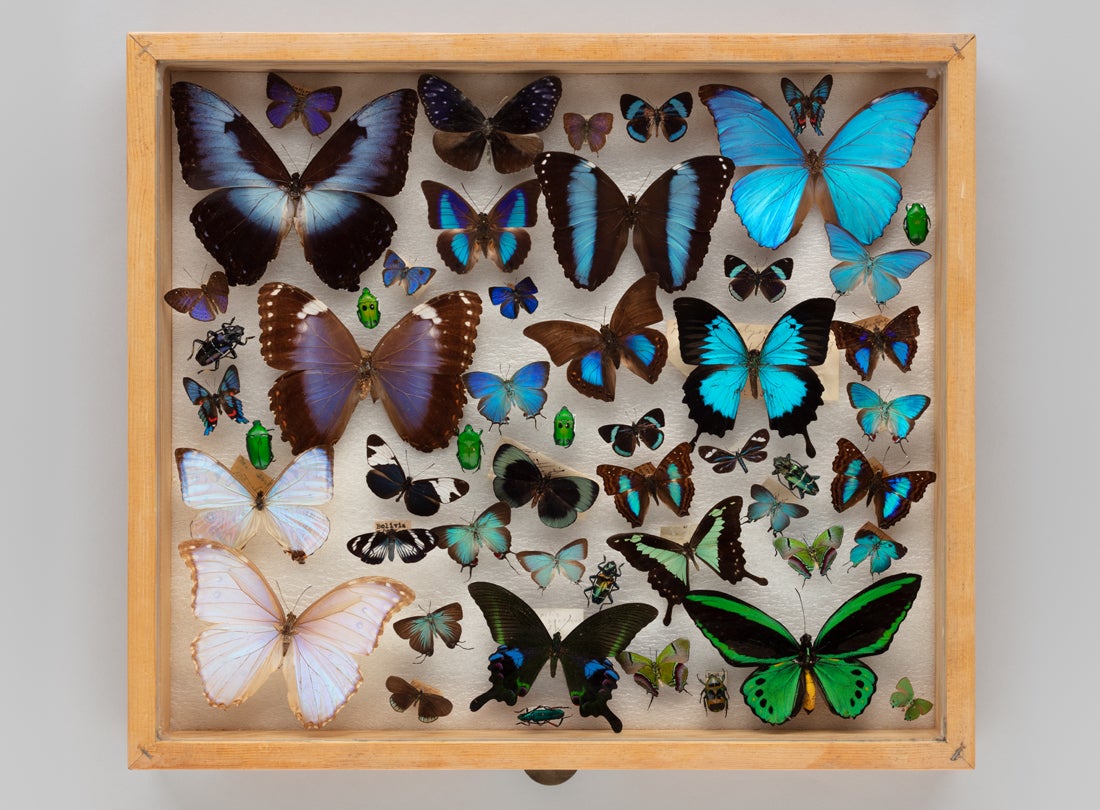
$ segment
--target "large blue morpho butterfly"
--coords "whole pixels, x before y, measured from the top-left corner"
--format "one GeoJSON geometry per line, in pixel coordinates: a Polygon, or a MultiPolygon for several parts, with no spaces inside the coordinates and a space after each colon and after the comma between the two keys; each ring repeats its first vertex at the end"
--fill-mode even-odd
{"type": "Polygon", "coordinates": [[[214,190],[195,205],[189,217],[201,242],[226,271],[231,285],[256,283],[277,254],[284,237],[293,224],[301,240],[305,257],[322,281],[334,289],[358,290],[360,276],[386,249],[397,226],[391,214],[369,195],[393,196],[403,190],[417,111],[416,93],[408,88],[381,96],[358,110],[325,142],[302,172],[290,173],[271,146],[234,106],[208,89],[192,83],[176,82],[171,86],[171,98],[177,130],[183,179],[192,189],[214,190]]]}
{"type": "Polygon", "coordinates": [[[807,453],[811,458],[816,454],[808,434],[808,424],[816,418],[817,409],[823,402],[824,386],[811,367],[823,363],[827,354],[830,323],[835,309],[835,301],[825,298],[812,298],[797,304],[780,317],[767,335],[760,349],[749,349],[734,324],[713,305],[700,299],[684,297],[674,300],[674,310],[677,318],[681,356],[684,362],[695,366],[684,385],[683,401],[689,405],[689,415],[698,425],[699,431],[722,436],[735,424],[743,391],[747,384],[754,399],[762,390],[770,427],[782,436],[800,434],[804,435],[807,453]]]}
{"type": "Polygon", "coordinates": [[[508,422],[508,414],[514,404],[527,419],[533,419],[541,413],[547,399],[546,387],[549,375],[549,362],[537,360],[522,367],[507,380],[488,372],[475,371],[466,373],[462,379],[471,397],[479,400],[477,410],[494,425],[502,425],[508,422]]]}
{"type": "Polygon", "coordinates": [[[490,689],[472,700],[469,709],[476,712],[490,700],[499,700],[511,706],[528,693],[549,659],[551,676],[555,678],[559,662],[563,669],[570,698],[582,716],[604,717],[614,732],[622,731],[622,722],[608,707],[619,678],[611,659],[628,646],[637,634],[657,616],[658,612],[653,606],[640,603],[613,605],[586,618],[563,639],[559,633],[550,634],[533,609],[515,594],[493,583],[478,582],[468,585],[470,595],[483,613],[492,638],[501,646],[489,656],[490,689]]]}
{"type": "Polygon", "coordinates": [[[726,581],[734,584],[745,577],[766,586],[767,580],[746,571],[744,551],[740,542],[741,528],[740,515],[743,502],[741,496],[731,496],[717,503],[706,511],[686,545],[659,536],[637,532],[614,535],[607,540],[609,547],[623,554],[629,564],[639,570],[648,572],[648,583],[668,602],[663,622],[667,627],[671,622],[673,608],[681,602],[690,589],[690,564],[698,571],[700,560],[726,581]]]}
{"type": "Polygon", "coordinates": [[[828,579],[828,573],[837,557],[837,550],[842,542],[844,531],[842,526],[837,525],[829,527],[817,535],[811,543],[803,539],[781,536],[772,541],[777,554],[795,571],[806,580],[810,579],[815,565],[821,575],[828,579]]]}
{"type": "Polygon", "coordinates": [[[214,271],[206,282],[195,288],[174,288],[165,293],[164,298],[165,302],[176,311],[187,314],[193,319],[204,322],[212,321],[219,314],[227,312],[229,291],[227,276],[223,271],[214,271]]]}
{"type": "Polygon", "coordinates": [[[620,362],[651,385],[658,379],[667,359],[668,343],[664,334],[647,326],[662,322],[663,315],[656,298],[656,277],[647,274],[636,281],[626,290],[614,309],[609,324],[602,325],[598,331],[590,326],[571,320],[546,321],[533,324],[524,329],[524,335],[542,344],[556,366],[569,362],[566,379],[580,394],[604,401],[613,401],[615,397],[617,372],[620,362]]]}
{"type": "Polygon", "coordinates": [[[867,457],[849,440],[843,437],[837,440],[838,452],[831,467],[837,474],[831,485],[832,502],[836,512],[842,512],[853,506],[866,496],[866,504],[874,502],[877,524],[881,529],[887,529],[907,516],[913,503],[921,500],[928,485],[937,479],[934,471],[913,471],[891,474],[887,474],[882,464],[876,460],[867,457]]]}
{"type": "Polygon", "coordinates": [[[243,415],[243,405],[238,397],[240,390],[239,374],[235,365],[230,365],[224,373],[218,388],[217,394],[213,394],[192,378],[184,377],[182,382],[191,403],[199,406],[198,415],[204,427],[204,435],[209,435],[215,428],[218,422],[218,412],[223,412],[230,418],[239,423],[247,424],[249,420],[243,415]]]}
{"type": "Polygon", "coordinates": [[[283,436],[295,452],[320,444],[337,442],[359,402],[368,396],[381,402],[398,435],[414,448],[425,452],[445,446],[457,433],[466,398],[461,378],[472,359],[482,304],[477,294],[463,290],[445,293],[415,307],[379,339],[372,352],[361,349],[350,331],[329,307],[302,289],[281,282],[262,286],[258,300],[262,331],[261,354],[269,366],[284,371],[269,391],[270,405],[283,436]]]}
{"type": "Polygon", "coordinates": [[[877,675],[860,659],[886,652],[916,599],[922,580],[917,574],[898,574],[878,581],[845,601],[824,623],[815,640],[805,633],[799,641],[776,619],[755,606],[733,596],[713,591],[692,591],[683,602],[690,617],[727,662],[736,667],[757,667],[744,681],[740,690],[748,707],[762,721],[776,726],[788,721],[800,711],[813,712],[819,695],[834,714],[849,719],[863,714],[877,688],[877,675]]]}
{"type": "Polygon", "coordinates": [[[267,117],[272,126],[280,129],[300,116],[306,129],[310,135],[317,136],[326,131],[331,125],[331,115],[337,108],[340,102],[342,91],[339,86],[330,86],[311,91],[291,84],[275,73],[269,72],[267,78],[267,98],[273,101],[266,110],[267,117]]]}
{"type": "Polygon", "coordinates": [[[668,142],[676,142],[687,132],[687,119],[690,115],[693,105],[693,96],[688,90],[674,96],[658,107],[654,107],[644,100],[631,94],[622,94],[620,100],[620,109],[627,122],[626,128],[629,136],[637,142],[646,142],[655,134],[660,131],[668,142]]]}
{"type": "Polygon", "coordinates": [[[789,526],[792,518],[797,519],[806,516],[809,512],[808,508],[800,504],[779,500],[771,491],[759,484],[753,484],[750,489],[750,494],[754,501],[746,510],[745,522],[754,522],[767,517],[769,521],[769,526],[772,533],[777,536],[789,526]]]}
{"type": "Polygon", "coordinates": [[[611,424],[598,427],[598,433],[604,441],[610,443],[616,454],[625,457],[632,457],[640,442],[651,450],[657,450],[663,442],[665,418],[663,410],[655,407],[632,424],[611,424]]]}
{"type": "Polygon", "coordinates": [[[655,275],[662,289],[669,292],[683,289],[696,277],[709,248],[711,233],[735,169],[732,161],[719,156],[699,156],[677,164],[659,176],[639,198],[624,195],[614,181],[593,162],[567,152],[547,152],[536,157],[535,171],[542,188],[549,218],[554,227],[554,246],[566,276],[577,288],[595,290],[613,273],[627,244],[628,235],[633,228],[633,245],[645,273],[655,275]]]}
{"type": "Polygon", "coordinates": [[[444,162],[465,171],[473,171],[479,166],[488,143],[494,168],[500,173],[511,173],[530,167],[535,155],[542,151],[543,143],[537,133],[543,131],[551,122],[562,91],[562,84],[558,77],[550,75],[532,81],[504,103],[494,115],[488,117],[451,83],[431,73],[419,76],[418,91],[428,120],[437,131],[432,139],[435,151],[444,162]]]}
{"type": "Polygon", "coordinates": [[[605,492],[613,498],[616,508],[632,527],[636,528],[644,523],[651,499],[662,503],[678,516],[682,517],[688,515],[694,491],[694,484],[691,478],[692,466],[691,456],[692,448],[691,443],[683,442],[671,450],[657,465],[647,462],[634,469],[614,465],[602,464],[598,466],[596,472],[603,480],[605,492]]]}
{"type": "Polygon", "coordinates": [[[436,272],[434,268],[419,266],[408,266],[393,250],[387,250],[384,259],[382,278],[383,282],[387,288],[398,282],[403,286],[407,295],[412,295],[417,292],[432,279],[436,272]]]}
{"type": "Polygon", "coordinates": [[[750,436],[740,450],[734,451],[711,446],[699,446],[699,454],[701,458],[711,464],[714,472],[719,474],[728,473],[740,467],[745,474],[749,471],[746,462],[759,463],[766,459],[768,454],[765,449],[770,439],[770,433],[765,429],[760,429],[750,436]]]}
{"type": "Polygon", "coordinates": [[[793,259],[788,257],[777,260],[764,269],[757,271],[740,258],[733,255],[727,255],[725,261],[725,274],[730,278],[729,289],[731,295],[735,300],[742,301],[759,291],[770,304],[780,300],[786,292],[785,282],[789,280],[793,271],[793,259]]]}
{"type": "Polygon", "coordinates": [[[516,319],[521,308],[530,314],[534,313],[539,303],[536,297],[538,289],[530,277],[526,277],[517,283],[503,286],[494,286],[489,288],[489,295],[491,303],[500,307],[501,314],[508,319],[516,319]]]}
{"type": "Polygon", "coordinates": [[[869,244],[881,235],[902,198],[900,184],[883,170],[902,168],[909,160],[919,126],[939,97],[932,88],[918,87],[895,90],[878,97],[856,112],[834,135],[820,153],[804,149],[787,126],[766,103],[741,88],[713,84],[701,87],[698,93],[716,121],[721,152],[741,169],[751,170],[734,183],[731,199],[751,238],[765,248],[775,249],[796,234],[810,208],[816,203],[825,221],[841,225],[863,244],[869,244]]]}
{"type": "Polygon", "coordinates": [[[519,551],[515,555],[522,568],[530,573],[532,580],[544,591],[551,583],[558,572],[574,584],[579,584],[584,574],[585,568],[583,561],[587,558],[588,544],[586,538],[580,538],[564,545],[555,553],[539,551],[519,551]]]}
{"type": "Polygon", "coordinates": [[[866,522],[854,535],[854,545],[850,552],[850,568],[857,567],[868,559],[872,576],[888,569],[893,561],[901,558],[908,552],[906,547],[870,522],[866,522]]]}
{"type": "Polygon", "coordinates": [[[422,615],[398,620],[393,623],[393,629],[400,638],[408,640],[411,648],[424,657],[433,656],[435,649],[435,639],[437,635],[447,648],[452,649],[460,644],[462,629],[460,623],[464,615],[460,603],[454,602],[422,615]]]}
{"type": "Polygon", "coordinates": [[[890,434],[892,441],[898,443],[906,439],[913,428],[916,421],[928,407],[931,401],[928,396],[916,394],[904,396],[886,401],[876,392],[861,383],[851,382],[847,388],[849,400],[853,408],[859,409],[856,416],[858,423],[866,436],[873,441],[880,430],[884,430],[890,434]]]}
{"type": "Polygon", "coordinates": [[[352,537],[347,543],[348,551],[365,563],[375,565],[398,558],[405,563],[415,563],[424,558],[435,546],[433,535],[428,530],[415,528],[402,529],[391,526],[352,537]]]}
{"type": "Polygon", "coordinates": [[[550,528],[563,528],[573,524],[578,514],[590,508],[598,496],[599,486],[595,481],[581,476],[545,474],[527,453],[510,443],[503,443],[498,447],[493,460],[493,489],[497,498],[513,508],[530,504],[537,509],[540,520],[550,528]]]}
{"type": "Polygon", "coordinates": [[[453,189],[433,181],[423,181],[421,186],[428,205],[428,220],[430,228],[443,230],[437,240],[437,248],[446,266],[456,273],[463,274],[473,268],[483,254],[502,270],[510,273],[522,264],[531,249],[531,236],[523,229],[534,225],[537,220],[537,203],[540,189],[538,181],[532,179],[519,184],[504,194],[488,213],[477,211],[453,189]]]}
{"type": "Polygon", "coordinates": [[[818,136],[824,135],[820,127],[824,115],[824,106],[830,94],[833,82],[832,75],[828,74],[817,83],[809,94],[805,94],[789,78],[783,77],[781,81],[781,87],[786,101],[790,108],[790,115],[795,135],[800,135],[808,122],[818,136]]]}
{"type": "Polygon", "coordinates": [[[511,547],[511,534],[507,527],[510,522],[511,512],[510,507],[501,501],[491,505],[469,524],[449,525],[436,527],[431,530],[438,547],[445,548],[452,559],[464,568],[476,566],[480,550],[484,547],[499,557],[507,556],[511,547]]]}
{"type": "Polygon", "coordinates": [[[831,328],[837,347],[845,352],[845,358],[849,365],[860,374],[862,381],[872,378],[880,356],[887,357],[903,372],[909,371],[918,347],[916,339],[920,332],[918,319],[920,312],[919,307],[914,306],[905,310],[891,320],[879,315],[853,323],[833,321],[831,328]]]}
{"type": "Polygon", "coordinates": [[[830,270],[830,278],[839,296],[853,291],[861,282],[866,282],[874,300],[880,307],[899,293],[901,288],[899,279],[909,278],[913,271],[931,258],[931,254],[923,250],[907,249],[892,251],[872,256],[865,246],[844,229],[831,223],[826,223],[831,255],[841,261],[830,270]]]}
{"type": "Polygon", "coordinates": [[[402,500],[409,513],[420,516],[429,516],[437,513],[441,505],[450,503],[464,496],[469,490],[469,484],[462,479],[446,477],[422,478],[414,479],[407,474],[392,450],[378,434],[370,434],[366,441],[367,462],[369,467],[366,479],[369,488],[373,494],[382,499],[402,500]]]}

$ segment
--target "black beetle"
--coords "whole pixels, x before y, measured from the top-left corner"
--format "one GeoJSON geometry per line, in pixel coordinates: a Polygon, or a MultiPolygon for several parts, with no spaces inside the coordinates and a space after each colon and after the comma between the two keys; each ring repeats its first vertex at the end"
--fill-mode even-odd
{"type": "Polygon", "coordinates": [[[220,329],[216,331],[208,330],[206,339],[194,339],[192,354],[200,365],[205,366],[213,363],[214,371],[218,369],[220,360],[229,357],[237,359],[236,346],[242,346],[255,336],[244,337],[245,327],[233,324],[234,318],[228,322],[222,324],[220,329]]]}

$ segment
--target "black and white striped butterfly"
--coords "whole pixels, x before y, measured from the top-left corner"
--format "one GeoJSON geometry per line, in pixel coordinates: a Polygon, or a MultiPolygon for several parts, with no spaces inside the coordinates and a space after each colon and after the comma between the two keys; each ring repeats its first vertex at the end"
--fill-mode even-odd
{"type": "Polygon", "coordinates": [[[405,563],[414,563],[422,559],[436,546],[434,536],[430,530],[389,526],[383,526],[374,531],[355,536],[348,541],[347,546],[349,552],[365,563],[374,565],[399,558],[405,563]]]}
{"type": "Polygon", "coordinates": [[[465,480],[447,477],[414,479],[407,474],[391,449],[378,434],[370,434],[366,443],[369,469],[366,479],[369,488],[378,497],[384,499],[402,499],[409,512],[419,516],[429,516],[438,512],[440,505],[452,502],[468,492],[469,486],[465,480]]]}

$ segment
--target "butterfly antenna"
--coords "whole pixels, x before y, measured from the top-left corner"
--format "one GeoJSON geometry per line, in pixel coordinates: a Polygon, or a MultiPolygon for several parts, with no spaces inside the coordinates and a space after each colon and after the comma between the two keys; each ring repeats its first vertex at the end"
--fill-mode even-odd
{"type": "MultiPolygon", "coordinates": [[[[796,590],[796,595],[798,599],[802,613],[803,619],[803,633],[805,634],[808,632],[807,627],[807,621],[806,617],[804,604],[801,596],[800,591],[796,590]]],[[[806,583],[804,581],[803,585],[806,583]]]]}

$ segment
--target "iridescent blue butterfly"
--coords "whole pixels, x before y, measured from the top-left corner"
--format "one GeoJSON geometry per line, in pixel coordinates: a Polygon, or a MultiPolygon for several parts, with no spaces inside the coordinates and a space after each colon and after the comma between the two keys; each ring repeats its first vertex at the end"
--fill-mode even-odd
{"type": "Polygon", "coordinates": [[[494,286],[489,288],[489,296],[492,303],[499,306],[501,313],[504,317],[515,320],[521,307],[530,314],[535,312],[539,303],[536,297],[538,289],[530,277],[526,277],[514,285],[494,286]]]}
{"type": "Polygon", "coordinates": [[[633,245],[645,273],[655,275],[662,289],[669,292],[683,289],[696,277],[710,246],[711,232],[734,172],[734,163],[720,156],[699,156],[677,164],[659,176],[639,198],[624,195],[615,182],[593,162],[568,152],[545,152],[536,158],[535,171],[542,188],[549,218],[554,227],[554,246],[567,278],[578,288],[594,290],[613,274],[633,229],[633,245]]]}
{"type": "Polygon", "coordinates": [[[768,517],[771,531],[776,537],[790,525],[791,520],[806,516],[809,512],[808,508],[799,504],[779,500],[774,494],[764,487],[758,484],[753,484],[750,489],[750,494],[755,502],[749,505],[746,511],[745,522],[753,522],[768,517]]]}
{"type": "Polygon", "coordinates": [[[737,417],[742,393],[747,384],[754,398],[762,391],[771,428],[783,436],[801,433],[805,438],[807,455],[816,455],[807,430],[823,400],[824,387],[811,367],[823,363],[827,353],[830,322],[835,309],[835,301],[824,298],[807,299],[788,310],[769,331],[760,349],[749,349],[734,324],[712,304],[696,298],[679,298],[673,302],[678,324],[681,356],[684,362],[695,366],[684,385],[684,401],[700,431],[722,436],[733,426],[737,417]]]}
{"type": "Polygon", "coordinates": [[[530,419],[540,414],[547,399],[545,388],[548,382],[549,366],[548,361],[536,361],[522,367],[512,377],[505,379],[488,372],[469,372],[463,375],[463,381],[470,395],[479,400],[477,407],[479,412],[496,426],[508,422],[508,414],[513,405],[519,408],[525,417],[530,419]]]}
{"type": "Polygon", "coordinates": [[[197,288],[173,288],[163,295],[165,302],[176,311],[188,314],[193,319],[205,322],[212,321],[219,314],[227,311],[229,290],[227,275],[220,271],[214,271],[206,282],[197,288]]]}
{"type": "Polygon", "coordinates": [[[856,533],[854,539],[855,545],[850,552],[850,568],[857,567],[866,560],[870,560],[870,570],[872,575],[880,573],[888,569],[893,561],[902,558],[907,552],[907,548],[871,523],[867,522],[856,533]]]}
{"type": "Polygon", "coordinates": [[[488,213],[478,212],[454,190],[442,184],[424,180],[421,185],[428,204],[428,219],[430,228],[443,230],[437,240],[437,247],[444,262],[452,271],[462,274],[471,270],[483,254],[501,269],[510,272],[522,265],[531,247],[530,235],[523,229],[536,224],[539,183],[535,180],[528,180],[507,191],[488,213]]]}
{"type": "Polygon", "coordinates": [[[340,87],[334,86],[325,87],[312,91],[295,86],[276,74],[269,73],[267,79],[267,96],[272,102],[267,109],[268,120],[275,128],[282,128],[300,116],[307,131],[314,136],[320,135],[331,126],[331,113],[335,111],[339,104],[342,92],[340,87]]]}
{"type": "Polygon", "coordinates": [[[358,290],[360,274],[374,263],[388,246],[397,225],[390,213],[369,195],[395,196],[404,187],[417,110],[416,93],[409,88],[378,97],[351,116],[324,144],[301,173],[290,173],[274,150],[238,109],[213,92],[193,83],[179,82],[172,84],[171,99],[177,131],[183,180],[193,189],[214,190],[193,207],[190,219],[201,242],[225,270],[231,285],[256,283],[278,252],[283,238],[293,225],[302,242],[305,257],[325,284],[335,289],[358,290]]]}
{"type": "Polygon", "coordinates": [[[433,268],[420,266],[408,266],[393,250],[388,250],[385,255],[382,275],[384,286],[389,287],[396,283],[400,282],[408,295],[412,295],[429,282],[437,271],[433,268]]]}
{"type": "Polygon", "coordinates": [[[209,435],[217,425],[219,411],[223,412],[230,418],[239,423],[249,423],[243,412],[243,406],[238,396],[240,389],[239,375],[235,365],[230,365],[226,370],[219,385],[217,394],[213,394],[192,378],[184,377],[182,382],[186,392],[192,403],[199,406],[198,415],[204,426],[204,435],[209,435]]]}
{"type": "Polygon", "coordinates": [[[918,87],[896,90],[874,99],[849,118],[820,152],[804,149],[781,119],[767,104],[743,89],[722,85],[705,85],[698,93],[716,121],[721,152],[741,169],[751,170],[734,183],[731,200],[750,236],[763,247],[774,249],[795,235],[815,201],[826,221],[841,225],[865,245],[880,237],[901,199],[901,186],[884,169],[899,169],[909,161],[919,126],[939,98],[935,89],[918,87]]]}
{"type": "Polygon", "coordinates": [[[907,516],[913,504],[922,498],[928,485],[936,481],[936,473],[929,471],[915,471],[891,474],[887,474],[881,463],[864,455],[851,441],[842,437],[837,441],[838,451],[833,463],[833,469],[837,474],[832,483],[831,490],[834,509],[838,512],[842,512],[855,505],[865,496],[867,505],[873,502],[879,528],[887,529],[907,516]]]}
{"type": "Polygon", "coordinates": [[[657,109],[644,100],[631,94],[622,94],[620,100],[621,113],[627,121],[627,131],[630,137],[638,142],[646,142],[659,130],[670,143],[679,140],[687,132],[687,120],[693,108],[693,98],[691,92],[683,92],[672,97],[657,109]]]}
{"type": "Polygon", "coordinates": [[[880,315],[853,323],[834,321],[831,326],[837,347],[845,352],[845,358],[849,365],[860,374],[861,379],[867,380],[872,377],[880,356],[887,357],[903,372],[909,372],[918,347],[916,339],[920,332],[918,318],[921,311],[914,305],[890,320],[880,315]]]}
{"type": "Polygon", "coordinates": [[[842,261],[831,269],[830,278],[838,295],[850,293],[862,282],[866,283],[876,303],[881,305],[895,297],[901,290],[899,279],[909,278],[913,271],[932,257],[927,251],[913,249],[903,249],[872,256],[866,247],[845,230],[831,223],[826,223],[831,255],[842,261]]]}
{"type": "Polygon", "coordinates": [[[605,492],[613,498],[616,508],[632,527],[636,528],[644,523],[651,499],[664,504],[679,517],[688,515],[694,492],[694,484],[692,480],[691,443],[683,442],[670,451],[657,465],[647,462],[634,469],[613,465],[602,464],[597,467],[597,473],[603,480],[605,492]]]}
{"type": "Polygon", "coordinates": [[[508,505],[497,501],[469,524],[448,525],[437,527],[431,530],[436,540],[436,545],[446,549],[451,558],[464,568],[476,566],[481,547],[489,549],[494,555],[503,556],[509,553],[511,541],[510,531],[507,527],[510,522],[511,511],[508,505]]]}
{"type": "Polygon", "coordinates": [[[824,115],[824,106],[831,91],[833,80],[831,74],[823,77],[808,95],[803,93],[791,80],[785,77],[781,79],[781,87],[786,101],[790,108],[790,113],[795,135],[801,135],[808,121],[818,136],[823,135],[820,125],[824,115]]]}
{"type": "Polygon", "coordinates": [[[851,382],[847,389],[850,402],[853,408],[859,409],[856,418],[865,435],[873,441],[879,431],[884,430],[888,432],[895,443],[900,442],[908,437],[916,421],[924,412],[930,404],[930,397],[923,395],[908,395],[886,401],[876,392],[861,383],[851,382]]]}

